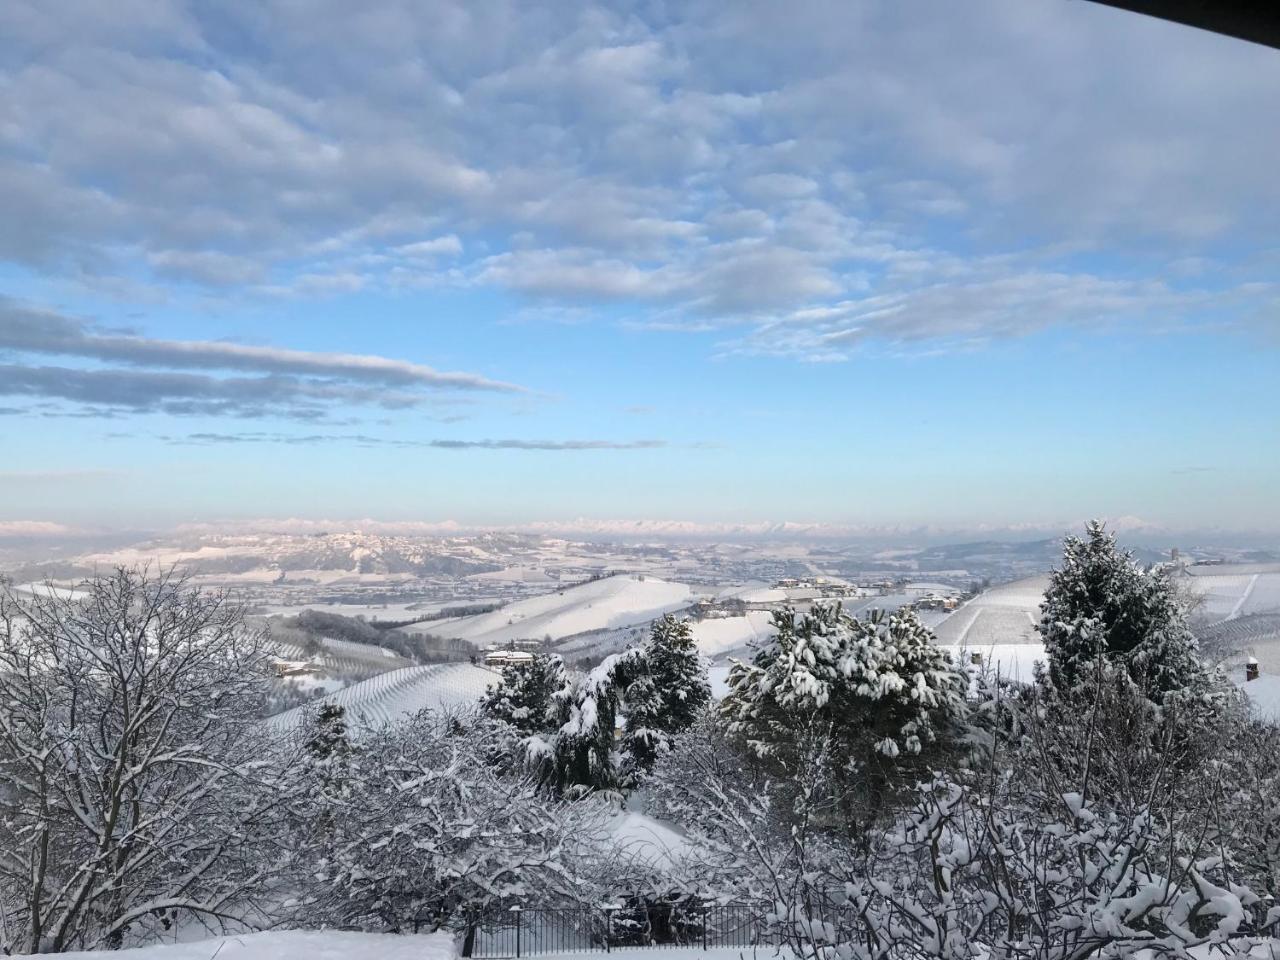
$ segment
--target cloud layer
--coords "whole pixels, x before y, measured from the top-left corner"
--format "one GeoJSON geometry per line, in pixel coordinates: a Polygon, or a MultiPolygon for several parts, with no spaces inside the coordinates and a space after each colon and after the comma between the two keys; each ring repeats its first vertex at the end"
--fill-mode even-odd
{"type": "MultiPolygon", "coordinates": [[[[437,371],[426,366],[379,356],[326,353],[208,341],[178,341],[96,331],[82,321],[0,297],[0,362],[9,355],[19,362],[0,363],[0,396],[70,402],[78,412],[106,416],[122,412],[161,412],[176,415],[282,416],[305,420],[326,419],[336,407],[369,406],[393,410],[425,405],[434,393],[479,392],[514,394],[526,392],[523,388],[473,374],[437,371]],[[37,361],[45,356],[106,366],[48,365],[37,361]]],[[[9,408],[12,413],[25,412],[25,408],[9,408]]]]}
{"type": "MultiPolygon", "coordinates": [[[[358,8],[343,3],[113,4],[108,15],[58,0],[15,0],[0,10],[0,205],[0,258],[90,284],[137,273],[155,288],[264,298],[427,287],[494,287],[535,303],[568,309],[625,303],[639,326],[725,330],[726,350],[839,360],[870,343],[959,345],[1052,327],[1222,323],[1264,329],[1277,305],[1273,227],[1280,219],[1280,192],[1272,170],[1280,129],[1268,122],[1280,62],[1271,51],[1091,5],[1020,0],[914,5],[839,2],[636,5],[574,2],[543,6],[390,0],[358,8]]],[[[71,353],[130,365],[232,370],[368,384],[502,391],[509,385],[390,360],[205,343],[148,342],[69,329],[71,353]]]]}
{"type": "Polygon", "coordinates": [[[199,432],[181,436],[168,436],[161,438],[168,444],[207,446],[250,444],[279,444],[309,446],[331,444],[347,444],[366,447],[379,446],[410,449],[575,451],[660,449],[670,446],[666,441],[653,439],[628,441],[594,440],[559,440],[483,439],[479,440],[439,439],[422,440],[380,437],[363,434],[295,434],[262,432],[220,433],[199,432]]]}

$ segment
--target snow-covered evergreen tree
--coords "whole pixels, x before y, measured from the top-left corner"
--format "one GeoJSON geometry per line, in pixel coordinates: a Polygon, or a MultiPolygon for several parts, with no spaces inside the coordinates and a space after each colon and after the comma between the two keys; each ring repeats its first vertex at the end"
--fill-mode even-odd
{"type": "Polygon", "coordinates": [[[802,616],[789,608],[774,614],[776,636],[758,651],[751,664],[736,662],[729,674],[730,692],[720,707],[729,728],[755,756],[793,774],[812,751],[798,753],[796,748],[825,738],[833,747],[823,753],[831,767],[830,787],[845,816],[876,815],[894,782],[914,768],[927,766],[935,753],[948,747],[953,725],[965,712],[966,679],[913,612],[858,621],[837,605],[819,604],[802,616]]]}
{"type": "Polygon", "coordinates": [[[530,741],[530,755],[535,758],[541,755],[549,765],[550,781],[566,795],[580,795],[595,791],[615,792],[621,785],[619,758],[616,743],[620,717],[626,690],[644,670],[643,650],[635,647],[608,657],[587,674],[569,678],[556,696],[558,725],[546,741],[530,741]]]}
{"type": "Polygon", "coordinates": [[[349,752],[350,746],[345,708],[338,704],[324,703],[319,707],[309,725],[304,745],[307,752],[314,760],[321,762],[335,758],[349,752]]]}
{"type": "Polygon", "coordinates": [[[1185,607],[1166,571],[1141,569],[1130,552],[1121,549],[1099,521],[1088,524],[1084,538],[1069,537],[1065,539],[1062,565],[1051,574],[1039,626],[1048,653],[1050,679],[1060,691],[1067,692],[1089,679],[1100,660],[1122,664],[1131,680],[1155,703],[1174,693],[1204,693],[1210,679],[1199,657],[1197,643],[1189,625],[1185,607]]]}
{"type": "Polygon", "coordinates": [[[674,736],[690,727],[704,711],[711,697],[706,665],[699,653],[689,623],[667,615],[655,622],[642,649],[642,665],[637,669],[625,695],[626,729],[622,745],[629,765],[635,771],[648,771],[659,755],[669,749],[674,736]]]}
{"type": "Polygon", "coordinates": [[[558,655],[539,653],[529,663],[504,665],[500,683],[490,687],[481,701],[481,710],[489,716],[505,723],[524,736],[546,731],[555,719],[556,695],[566,684],[566,676],[563,661],[558,655]]]}
{"type": "Polygon", "coordinates": [[[501,684],[491,687],[480,703],[483,713],[504,723],[519,740],[517,751],[544,782],[563,794],[579,795],[595,791],[615,791],[631,780],[637,770],[647,769],[670,741],[672,735],[688,727],[709,702],[711,690],[688,625],[668,616],[657,621],[645,643],[609,657],[585,674],[568,673],[558,655],[537,655],[531,663],[505,667],[501,684]],[[625,721],[625,733],[620,746],[617,735],[625,721]]]}

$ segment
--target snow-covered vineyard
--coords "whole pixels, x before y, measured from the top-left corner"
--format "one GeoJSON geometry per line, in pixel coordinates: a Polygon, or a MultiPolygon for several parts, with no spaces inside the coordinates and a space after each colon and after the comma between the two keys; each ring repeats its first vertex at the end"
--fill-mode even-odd
{"type": "Polygon", "coordinates": [[[1280,569],[1139,565],[1097,526],[1067,543],[1054,572],[954,598],[944,582],[899,582],[872,595],[833,581],[707,590],[643,575],[597,577],[459,617],[442,607],[413,623],[378,628],[334,616],[245,622],[243,608],[170,575],[123,571],[64,590],[5,589],[0,620],[0,945],[9,954],[136,949],[139,960],[209,957],[507,957],[660,950],[858,960],[876,958],[1267,956],[1280,912],[1280,740],[1269,660],[1279,639],[1271,600],[1280,569]],[[413,657],[465,642],[455,663],[420,663],[413,657]],[[274,689],[288,684],[307,703],[280,709],[274,689]],[[524,653],[485,666],[487,645],[524,653]]]}

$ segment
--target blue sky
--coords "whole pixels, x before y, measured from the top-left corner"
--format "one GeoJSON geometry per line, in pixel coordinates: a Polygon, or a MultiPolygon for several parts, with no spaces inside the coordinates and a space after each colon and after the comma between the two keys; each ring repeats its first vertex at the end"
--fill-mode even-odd
{"type": "Polygon", "coordinates": [[[709,526],[785,520],[848,529],[1045,530],[1098,515],[1175,530],[1279,531],[1280,217],[1280,128],[1267,122],[1280,91],[1280,53],[1080,2],[560,4],[432,3],[192,5],[140,0],[97,11],[62,2],[6,3],[0,17],[0,369],[0,533],[281,517],[445,521],[477,526],[676,519],[709,526]]]}

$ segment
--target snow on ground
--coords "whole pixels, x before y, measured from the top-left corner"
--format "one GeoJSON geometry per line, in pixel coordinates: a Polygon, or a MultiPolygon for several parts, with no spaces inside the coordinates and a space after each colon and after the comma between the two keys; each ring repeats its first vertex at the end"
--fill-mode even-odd
{"type": "Polygon", "coordinates": [[[210,960],[215,957],[219,960],[453,960],[457,953],[453,936],[449,933],[406,935],[326,931],[272,931],[227,936],[182,943],[156,945],[123,950],[59,953],[66,960],[210,960]]]}
{"type": "Polygon", "coordinates": [[[713,699],[720,700],[729,694],[728,677],[731,666],[729,662],[710,665],[708,677],[710,683],[713,699]]]}
{"type": "MultiPolygon", "coordinates": [[[[780,960],[787,960],[793,955],[786,948],[765,944],[753,946],[731,947],[713,947],[703,951],[700,947],[681,947],[661,946],[645,948],[628,947],[616,948],[616,955],[631,960],[672,960],[679,957],[685,957],[691,960],[740,960],[744,958],[780,960]]],[[[601,960],[615,955],[600,951],[593,953],[589,951],[570,951],[563,953],[536,954],[542,960],[583,960],[587,957],[598,956],[601,960]]]]}
{"type": "Polygon", "coordinates": [[[38,582],[17,584],[12,587],[15,593],[24,593],[37,597],[55,597],[70,600],[79,600],[84,599],[88,596],[86,592],[74,589],[70,585],[55,581],[50,583],[38,582]]]}
{"type": "Polygon", "coordinates": [[[518,566],[509,567],[496,571],[485,572],[471,575],[464,579],[475,581],[488,581],[530,583],[542,583],[553,584],[558,582],[542,569],[534,567],[518,566]]]}
{"type": "Polygon", "coordinates": [[[258,608],[266,615],[295,616],[306,610],[311,610],[354,618],[362,617],[366,620],[403,621],[437,612],[446,607],[467,604],[493,602],[500,598],[495,597],[460,600],[430,601],[408,601],[400,603],[345,603],[301,602],[289,604],[270,604],[258,608]]]}
{"type": "Polygon", "coordinates": [[[910,593],[949,595],[961,592],[955,585],[945,583],[921,581],[906,583],[902,588],[903,592],[910,593]]]}
{"type": "Polygon", "coordinates": [[[320,669],[339,674],[365,676],[414,665],[412,661],[380,646],[360,644],[327,637],[316,639],[321,652],[313,655],[308,653],[306,648],[283,639],[273,638],[272,643],[277,653],[285,660],[307,662],[320,669]]]}
{"type": "Polygon", "coordinates": [[[784,603],[788,598],[788,591],[778,587],[758,586],[733,592],[725,595],[735,597],[746,603],[784,603]]]}
{"type": "Polygon", "coordinates": [[[1237,676],[1237,684],[1248,697],[1255,712],[1260,716],[1280,723],[1280,676],[1263,674],[1254,681],[1241,681],[1237,676]]]}
{"type": "Polygon", "coordinates": [[[1225,564],[1200,567],[1194,566],[1182,570],[1181,581],[1203,600],[1197,614],[1210,620],[1223,620],[1267,612],[1280,611],[1280,566],[1269,564],[1225,564]]]}
{"type": "Polygon", "coordinates": [[[940,644],[947,646],[982,648],[994,645],[1035,643],[1038,639],[1035,629],[1044,592],[1049,583],[1046,575],[1028,578],[992,588],[969,601],[940,623],[935,630],[940,644]]]}
{"type": "Polygon", "coordinates": [[[854,617],[864,618],[870,615],[872,611],[880,610],[891,614],[903,606],[918,599],[918,594],[896,593],[858,598],[833,598],[830,602],[839,602],[845,612],[854,617]]]}
{"type": "Polygon", "coordinates": [[[998,643],[987,646],[968,645],[964,647],[948,646],[948,650],[960,664],[971,665],[971,655],[978,654],[982,659],[982,666],[993,674],[1026,684],[1034,680],[1034,665],[1038,662],[1047,665],[1047,656],[1043,643],[998,643]]]}
{"type": "Polygon", "coordinates": [[[679,859],[688,847],[688,839],[669,824],[637,811],[627,810],[617,815],[608,827],[621,857],[639,860],[658,866],[666,866],[679,859]]]}
{"type": "Polygon", "coordinates": [[[690,622],[690,627],[699,650],[706,656],[713,657],[735,650],[743,649],[749,642],[761,640],[774,634],[771,611],[750,611],[742,616],[711,618],[690,622]]]}
{"type": "MultiPolygon", "coordinates": [[[[459,952],[452,934],[445,932],[415,935],[363,933],[339,931],[272,931],[113,951],[72,952],[56,955],[67,960],[246,960],[453,960],[459,952]]],[[[660,946],[644,948],[627,947],[619,952],[629,960],[671,960],[682,957],[701,960],[757,960],[790,958],[788,949],[763,943],[755,946],[709,948],[660,946]]],[[[602,959],[613,955],[603,950],[572,950],[562,953],[531,953],[543,960],[576,960],[596,956],[602,959]]],[[[1273,957],[1278,941],[1272,940],[1253,949],[1249,955],[1260,959],[1273,957]]],[[[1192,948],[1191,955],[1199,959],[1211,956],[1208,948],[1192,948]]],[[[526,934],[526,944],[537,940],[533,929],[526,934]]]]}
{"type": "Polygon", "coordinates": [[[586,583],[511,603],[493,612],[431,623],[431,632],[439,636],[466,639],[480,646],[501,645],[516,639],[543,639],[549,635],[553,641],[590,631],[646,622],[665,613],[682,609],[692,602],[694,594],[688,585],[646,577],[620,575],[586,583]]]}
{"type": "Polygon", "coordinates": [[[427,708],[442,709],[471,706],[484,694],[488,686],[499,682],[499,673],[466,662],[409,667],[384,673],[348,687],[306,706],[294,708],[268,719],[268,727],[275,733],[287,733],[301,722],[307,710],[314,709],[322,702],[343,706],[351,723],[380,726],[427,708]]]}

